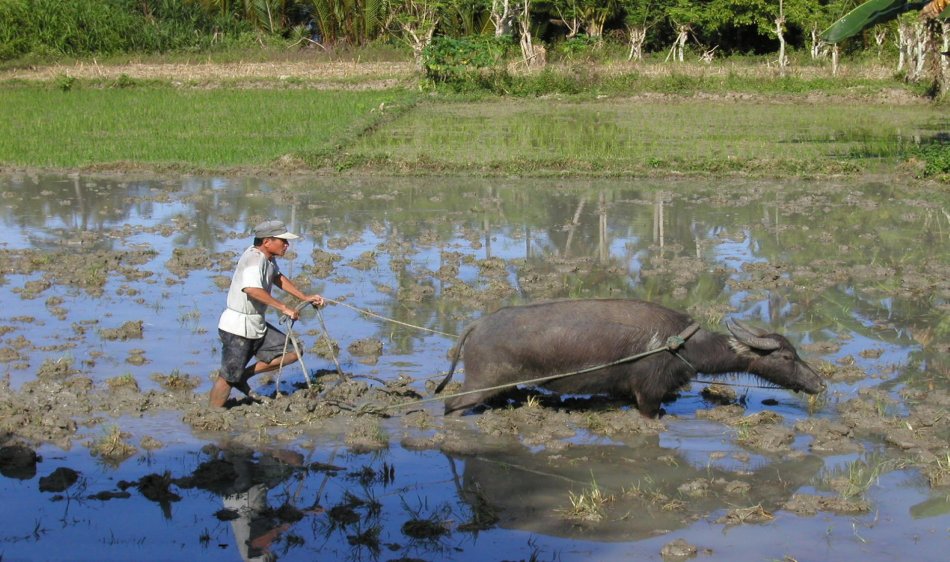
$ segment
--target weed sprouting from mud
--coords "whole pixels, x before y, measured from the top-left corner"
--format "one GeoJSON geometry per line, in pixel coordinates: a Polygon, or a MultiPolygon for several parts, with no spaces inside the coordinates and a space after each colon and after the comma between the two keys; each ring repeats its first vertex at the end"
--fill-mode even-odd
{"type": "Polygon", "coordinates": [[[112,426],[107,434],[94,441],[90,446],[90,453],[94,456],[96,456],[111,464],[118,464],[135,454],[136,449],[125,441],[130,435],[123,432],[116,426],[112,426]]]}
{"type": "MultiPolygon", "coordinates": [[[[931,487],[940,486],[947,482],[950,482],[950,453],[946,453],[945,457],[937,459],[935,463],[928,467],[925,472],[931,487]]],[[[948,501],[950,501],[950,496],[948,496],[948,501]]]]}
{"type": "Polygon", "coordinates": [[[179,369],[174,369],[170,374],[166,375],[159,373],[153,373],[149,378],[157,383],[163,388],[167,390],[191,390],[195,388],[200,384],[200,380],[182,373],[179,369]]]}
{"type": "Polygon", "coordinates": [[[136,379],[131,373],[126,373],[122,375],[108,379],[106,382],[111,391],[115,391],[121,389],[127,389],[135,392],[139,392],[140,388],[136,379]]]}
{"type": "Polygon", "coordinates": [[[73,368],[74,359],[71,354],[66,354],[57,359],[45,359],[36,376],[41,379],[56,379],[63,378],[76,372],[73,368]]]}
{"type": "Polygon", "coordinates": [[[878,480],[882,474],[895,470],[901,469],[905,463],[899,459],[887,458],[883,453],[872,453],[867,455],[862,459],[856,459],[845,466],[832,468],[819,477],[825,484],[836,491],[842,499],[848,500],[863,497],[867,492],[878,480]]]}
{"type": "Polygon", "coordinates": [[[573,491],[568,491],[571,507],[562,511],[563,514],[570,519],[595,522],[602,520],[605,514],[605,509],[606,505],[615,500],[614,496],[606,493],[598,486],[592,474],[592,480],[590,488],[576,495],[573,491]]]}
{"type": "Polygon", "coordinates": [[[179,326],[184,329],[186,327],[190,329],[192,335],[202,334],[207,332],[207,330],[202,324],[201,322],[202,314],[196,303],[193,308],[189,310],[181,312],[178,317],[179,326]]]}
{"type": "Polygon", "coordinates": [[[644,481],[640,481],[628,488],[622,488],[622,496],[641,499],[652,506],[659,507],[660,510],[665,512],[680,511],[686,507],[686,502],[669,496],[661,491],[656,482],[650,477],[646,477],[644,481]]]}

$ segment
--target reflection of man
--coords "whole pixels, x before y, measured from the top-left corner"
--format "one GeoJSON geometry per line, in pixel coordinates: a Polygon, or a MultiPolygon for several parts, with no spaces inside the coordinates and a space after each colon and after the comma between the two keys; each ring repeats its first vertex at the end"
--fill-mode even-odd
{"type": "Polygon", "coordinates": [[[220,318],[218,327],[222,345],[222,367],[220,376],[215,380],[209,396],[209,406],[219,408],[224,406],[233,387],[255,400],[247,381],[254,375],[270,371],[297,361],[298,357],[295,352],[284,353],[286,335],[265,321],[264,314],[269,305],[296,321],[300,312],[271,296],[271,288],[275,285],[296,298],[320,306],[325,300],[319,295],[304,295],[292,281],[280,272],[275,259],[285,254],[289,246],[289,240],[299,237],[289,232],[283,221],[269,220],[255,226],[253,245],[247,249],[241,257],[233,275],[227,298],[227,306],[220,318]],[[258,362],[247,365],[254,356],[258,362]]]}
{"type": "Polygon", "coordinates": [[[255,484],[245,491],[223,497],[223,504],[225,508],[235,512],[240,516],[231,522],[236,543],[242,559],[246,561],[257,560],[270,562],[277,559],[269,549],[270,545],[280,532],[286,529],[287,523],[271,530],[270,519],[261,515],[268,509],[267,498],[267,486],[263,484],[255,484]]]}
{"type": "Polygon", "coordinates": [[[272,454],[265,454],[257,461],[250,453],[225,453],[225,459],[231,463],[234,468],[236,475],[233,485],[228,487],[229,492],[222,497],[223,506],[239,515],[231,523],[237,546],[243,560],[272,562],[278,558],[270,551],[270,547],[283,532],[290,528],[290,524],[275,518],[275,512],[269,505],[267,499],[268,490],[287,478],[294,469],[303,466],[303,457],[295,451],[278,451],[272,454]]]}

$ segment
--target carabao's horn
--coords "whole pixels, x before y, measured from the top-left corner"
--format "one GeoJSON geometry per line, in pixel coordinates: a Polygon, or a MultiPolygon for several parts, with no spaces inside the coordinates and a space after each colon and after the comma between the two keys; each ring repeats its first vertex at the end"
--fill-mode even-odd
{"type": "Polygon", "coordinates": [[[728,330],[742,343],[752,348],[764,351],[769,351],[777,349],[781,346],[780,342],[770,338],[764,337],[760,337],[766,333],[750,327],[736,320],[729,319],[726,323],[728,330]]]}

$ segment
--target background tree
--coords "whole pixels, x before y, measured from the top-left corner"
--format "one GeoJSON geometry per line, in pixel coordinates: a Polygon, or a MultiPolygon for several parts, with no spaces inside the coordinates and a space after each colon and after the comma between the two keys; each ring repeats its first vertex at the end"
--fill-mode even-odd
{"type": "Polygon", "coordinates": [[[704,21],[704,14],[709,2],[694,2],[690,0],[676,0],[667,6],[665,15],[674,31],[675,39],[666,60],[673,59],[683,63],[685,47],[694,25],[704,21]]]}
{"type": "Polygon", "coordinates": [[[588,36],[600,40],[603,36],[605,24],[610,19],[618,15],[619,5],[619,0],[552,0],[552,11],[557,14],[568,28],[568,38],[573,37],[583,30],[588,36]]]}
{"type": "Polygon", "coordinates": [[[658,0],[619,0],[618,5],[624,16],[624,20],[630,45],[628,60],[643,60],[643,46],[646,40],[648,31],[662,19],[662,13],[658,6],[658,0]]]}
{"type": "Polygon", "coordinates": [[[394,35],[405,43],[411,48],[413,56],[419,70],[423,70],[423,51],[430,43],[447,5],[457,0],[400,0],[391,5],[393,12],[392,21],[395,27],[394,35]]]}

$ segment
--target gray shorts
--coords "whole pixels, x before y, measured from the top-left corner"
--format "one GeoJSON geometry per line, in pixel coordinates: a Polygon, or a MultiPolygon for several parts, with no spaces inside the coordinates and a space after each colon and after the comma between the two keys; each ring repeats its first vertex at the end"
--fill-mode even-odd
{"type": "MultiPolygon", "coordinates": [[[[283,355],[286,335],[268,322],[264,337],[256,339],[250,339],[218,329],[222,344],[221,376],[230,383],[240,383],[247,365],[253,356],[264,362],[270,362],[283,355]]],[[[294,351],[292,345],[288,343],[288,352],[294,351]]]]}

